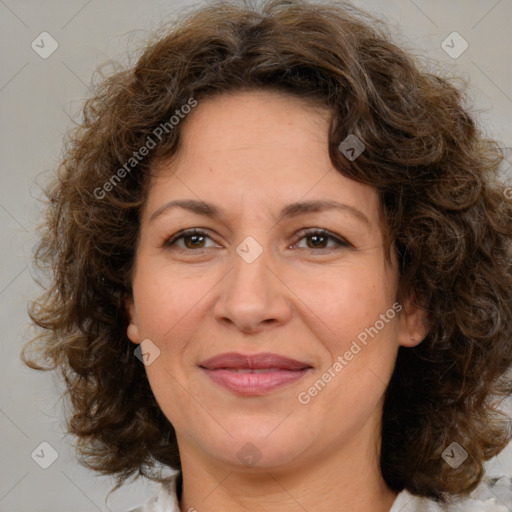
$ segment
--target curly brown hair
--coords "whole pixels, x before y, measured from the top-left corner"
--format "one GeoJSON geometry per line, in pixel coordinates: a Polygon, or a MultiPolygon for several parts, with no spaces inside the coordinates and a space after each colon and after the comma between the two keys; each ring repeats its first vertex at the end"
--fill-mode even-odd
{"type": "Polygon", "coordinates": [[[145,202],[154,163],[177,152],[182,123],[170,128],[169,118],[193,98],[198,102],[224,93],[255,89],[286,92],[330,109],[329,152],[332,163],[341,174],[378,190],[389,246],[399,256],[399,301],[410,298],[428,313],[428,335],[416,348],[399,348],[395,369],[386,392],[382,423],[381,473],[389,487],[442,501],[471,492],[483,477],[483,462],[500,452],[510,439],[509,422],[498,406],[512,391],[507,371],[512,367],[512,203],[498,174],[503,155],[497,142],[485,137],[464,105],[466,94],[449,80],[424,69],[419,59],[394,45],[385,24],[347,3],[316,4],[305,1],[273,0],[256,7],[243,2],[220,2],[194,10],[147,44],[136,65],[105,77],[85,104],[82,124],[70,132],[66,152],[55,179],[46,189],[48,204],[35,260],[52,279],[42,295],[30,305],[30,316],[41,332],[23,348],[22,358],[32,369],[61,369],[73,408],[67,431],[77,436],[77,449],[85,465],[104,474],[116,475],[118,486],[134,473],[160,481],[155,464],[181,469],[174,429],[156,403],[145,373],[126,334],[128,320],[125,303],[131,296],[131,275],[139,229],[139,215],[145,202]],[[468,459],[456,469],[442,460],[442,451],[455,440],[468,452],[468,459]],[[354,161],[347,160],[337,147],[351,133],[363,142],[366,150],[354,161]],[[162,125],[168,129],[155,146],[141,158],[138,152],[162,125]]]}

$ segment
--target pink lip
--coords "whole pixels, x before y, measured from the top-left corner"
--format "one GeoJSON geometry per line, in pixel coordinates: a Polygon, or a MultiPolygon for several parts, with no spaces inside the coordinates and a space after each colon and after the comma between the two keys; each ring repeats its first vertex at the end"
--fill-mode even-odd
{"type": "Polygon", "coordinates": [[[235,353],[225,353],[206,360],[199,365],[214,382],[227,389],[237,394],[255,396],[265,394],[296,381],[304,376],[311,366],[307,363],[270,353],[264,353],[252,355],[246,355],[235,353]],[[249,370],[243,373],[236,370],[249,370]],[[258,372],[253,370],[269,370],[258,372]]]}

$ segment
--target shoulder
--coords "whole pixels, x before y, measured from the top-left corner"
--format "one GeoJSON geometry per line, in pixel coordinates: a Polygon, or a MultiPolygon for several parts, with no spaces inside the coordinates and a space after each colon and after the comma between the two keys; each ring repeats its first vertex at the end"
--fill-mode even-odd
{"type": "Polygon", "coordinates": [[[415,496],[405,490],[400,493],[397,497],[390,512],[510,512],[512,509],[512,479],[506,475],[502,477],[484,478],[477,488],[473,491],[469,497],[449,504],[440,504],[432,500],[415,496]]]}
{"type": "Polygon", "coordinates": [[[145,504],[125,511],[126,512],[152,512],[154,509],[154,505],[156,502],[157,498],[155,497],[151,499],[145,504]]]}
{"type": "Polygon", "coordinates": [[[166,482],[161,484],[158,495],[148,500],[145,504],[125,511],[126,512],[180,512],[178,500],[176,492],[176,474],[166,482]]]}
{"type": "MultiPolygon", "coordinates": [[[[389,512],[510,512],[512,508],[512,479],[506,475],[501,477],[485,477],[479,485],[468,498],[449,504],[439,504],[432,500],[416,496],[405,490],[399,494],[389,512]]],[[[161,486],[158,496],[151,499],[144,505],[127,510],[126,512],[180,512],[176,491],[176,484],[174,478],[161,486]]]]}

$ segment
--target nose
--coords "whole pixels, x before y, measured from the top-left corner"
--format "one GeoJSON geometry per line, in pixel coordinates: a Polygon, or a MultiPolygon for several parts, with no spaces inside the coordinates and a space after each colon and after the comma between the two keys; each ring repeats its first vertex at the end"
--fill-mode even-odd
{"type": "Polygon", "coordinates": [[[234,251],[231,259],[232,269],[222,281],[222,287],[214,308],[215,318],[219,321],[234,326],[245,333],[254,333],[283,324],[290,318],[291,312],[287,293],[288,289],[278,276],[278,272],[272,268],[272,259],[269,250],[264,249],[256,259],[245,258],[242,252],[234,251]]]}

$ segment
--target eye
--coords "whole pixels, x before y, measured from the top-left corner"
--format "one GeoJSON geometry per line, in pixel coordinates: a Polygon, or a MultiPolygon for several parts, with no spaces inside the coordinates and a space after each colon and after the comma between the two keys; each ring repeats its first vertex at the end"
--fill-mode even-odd
{"type": "MultiPolygon", "coordinates": [[[[304,249],[319,250],[327,250],[352,247],[350,243],[343,239],[324,229],[311,229],[297,233],[299,237],[298,242],[305,240],[311,240],[304,249]],[[332,246],[326,246],[330,241],[332,246]]],[[[162,248],[166,249],[191,250],[200,250],[209,248],[205,244],[207,239],[213,240],[206,232],[196,228],[181,231],[172,236],[162,244],[162,248]]],[[[216,243],[213,247],[220,247],[216,243]]]]}
{"type": "Polygon", "coordinates": [[[311,239],[311,243],[306,242],[307,246],[306,249],[312,249],[327,250],[345,247],[345,248],[352,247],[347,241],[339,237],[324,229],[312,229],[303,231],[298,234],[300,237],[298,241],[311,239]],[[330,247],[326,247],[325,244],[330,242],[334,243],[330,247]]]}
{"type": "Polygon", "coordinates": [[[179,232],[165,241],[162,246],[164,249],[175,248],[182,250],[192,249],[199,250],[207,248],[204,245],[206,239],[211,239],[208,234],[198,229],[187,229],[179,232]],[[184,246],[177,243],[183,241],[184,246]]]}

